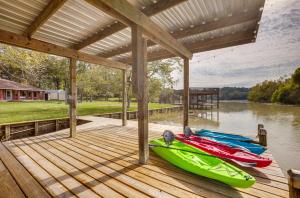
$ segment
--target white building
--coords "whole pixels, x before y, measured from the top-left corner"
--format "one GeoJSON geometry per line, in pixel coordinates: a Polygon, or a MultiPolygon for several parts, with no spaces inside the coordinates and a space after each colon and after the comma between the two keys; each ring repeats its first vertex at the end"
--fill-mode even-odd
{"type": "Polygon", "coordinates": [[[66,92],[63,90],[47,90],[46,93],[46,95],[47,93],[46,98],[47,101],[47,94],[48,96],[48,100],[59,100],[64,101],[66,97],[66,92]]]}

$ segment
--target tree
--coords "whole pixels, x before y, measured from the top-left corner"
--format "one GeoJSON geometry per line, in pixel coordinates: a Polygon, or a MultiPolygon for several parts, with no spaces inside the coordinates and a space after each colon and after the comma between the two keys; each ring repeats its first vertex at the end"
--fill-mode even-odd
{"type": "MultiPolygon", "coordinates": [[[[182,69],[182,63],[181,59],[176,57],[177,58],[172,58],[161,60],[150,62],[147,65],[147,79],[149,86],[149,101],[151,102],[155,102],[159,101],[160,96],[164,89],[172,89],[176,81],[171,74],[175,71],[181,71],[182,69]]],[[[133,96],[129,92],[129,97],[133,96]]],[[[171,97],[171,93],[169,97],[171,97]]],[[[134,83],[136,82],[131,82],[134,83]]],[[[133,86],[132,89],[134,88],[133,86]]]]}
{"type": "Polygon", "coordinates": [[[273,94],[278,88],[281,84],[283,82],[279,81],[267,81],[267,80],[263,82],[259,84],[258,84],[251,88],[248,94],[248,100],[258,102],[271,102],[272,96],[273,94]]]}
{"type": "Polygon", "coordinates": [[[286,79],[280,78],[279,80],[275,81],[265,81],[252,87],[248,95],[248,99],[253,101],[262,102],[277,102],[287,104],[300,104],[300,68],[297,68],[290,78],[286,79]]]}

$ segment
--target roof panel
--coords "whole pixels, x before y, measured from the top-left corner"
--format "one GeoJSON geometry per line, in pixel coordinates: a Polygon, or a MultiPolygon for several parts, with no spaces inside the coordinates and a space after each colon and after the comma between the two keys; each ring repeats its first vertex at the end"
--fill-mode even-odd
{"type": "Polygon", "coordinates": [[[0,27],[5,30],[20,34],[21,33],[25,31],[26,29],[34,20],[49,2],[49,0],[28,0],[24,1],[20,0],[0,0],[0,27]]]}
{"type": "MultiPolygon", "coordinates": [[[[106,14],[83,0],[68,0],[46,23],[41,26],[33,36],[34,38],[45,41],[54,43],[62,46],[69,47],[82,41],[116,22],[116,20],[106,14]]],[[[187,28],[191,28],[195,25],[201,23],[204,25],[209,21],[218,20],[225,17],[235,17],[233,13],[256,9],[257,11],[264,1],[260,0],[189,0],[151,17],[154,22],[169,32],[187,28]]],[[[22,34],[25,30],[41,12],[49,2],[49,0],[28,0],[24,1],[20,0],[0,0],[0,25],[2,29],[16,33],[22,34]]],[[[123,47],[131,43],[131,35],[130,28],[127,28],[109,36],[104,39],[82,49],[82,51],[91,54],[99,54],[123,47]]],[[[178,40],[182,42],[193,42],[204,39],[225,35],[229,33],[241,31],[243,29],[251,30],[253,31],[257,29],[257,25],[253,23],[245,23],[240,25],[224,28],[201,34],[191,36],[178,40]]],[[[141,10],[155,3],[160,0],[127,0],[141,10]]],[[[148,50],[160,49],[157,47],[152,47],[148,50]]],[[[131,53],[128,53],[120,56],[123,57],[131,53]]],[[[259,20],[260,15],[256,16],[259,20]]]]}
{"type": "Polygon", "coordinates": [[[83,39],[93,34],[100,29],[115,21],[115,20],[103,12],[92,6],[84,1],[80,0],[69,0],[39,29],[34,37],[38,39],[38,32],[43,31],[44,35],[44,41],[52,41],[54,37],[67,37],[63,32],[67,33],[71,45],[75,44],[79,42],[83,39]],[[45,32],[46,28],[56,29],[57,31],[56,33],[52,32],[45,32]]]}

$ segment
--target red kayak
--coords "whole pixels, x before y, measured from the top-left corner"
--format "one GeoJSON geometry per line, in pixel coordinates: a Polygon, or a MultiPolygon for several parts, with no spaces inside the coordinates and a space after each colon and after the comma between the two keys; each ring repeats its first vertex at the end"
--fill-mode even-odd
{"type": "Polygon", "coordinates": [[[222,158],[230,160],[234,162],[240,162],[244,163],[255,164],[252,166],[261,167],[265,167],[271,164],[272,160],[246,151],[238,148],[233,148],[223,144],[210,140],[196,136],[193,136],[193,135],[188,138],[186,138],[184,134],[180,134],[176,136],[176,139],[187,144],[191,145],[204,151],[212,155],[222,158]]]}

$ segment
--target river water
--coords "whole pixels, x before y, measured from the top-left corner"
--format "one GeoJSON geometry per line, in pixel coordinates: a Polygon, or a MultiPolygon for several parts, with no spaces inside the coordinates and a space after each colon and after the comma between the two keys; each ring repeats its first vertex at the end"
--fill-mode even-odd
{"type": "MultiPolygon", "coordinates": [[[[236,101],[238,102],[229,102],[220,102],[220,110],[205,110],[190,112],[189,121],[190,126],[201,129],[203,128],[207,129],[211,129],[233,133],[241,134],[246,136],[255,137],[257,133],[257,124],[263,123],[268,133],[268,148],[271,152],[281,167],[284,172],[291,168],[300,170],[300,106],[293,106],[274,104],[264,104],[236,101]]],[[[181,126],[182,120],[182,112],[172,112],[174,113],[162,114],[157,114],[150,117],[150,122],[164,124],[181,126]]]]}

